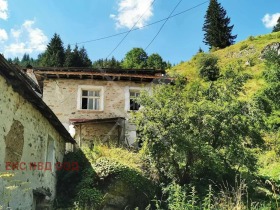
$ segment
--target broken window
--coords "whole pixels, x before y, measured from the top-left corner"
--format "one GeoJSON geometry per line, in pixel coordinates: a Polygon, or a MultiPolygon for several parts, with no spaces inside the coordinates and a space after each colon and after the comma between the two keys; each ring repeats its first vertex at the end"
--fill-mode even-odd
{"type": "Polygon", "coordinates": [[[82,90],[82,98],[81,109],[92,110],[100,110],[101,108],[100,104],[101,100],[101,96],[100,92],[102,91],[98,90],[82,90]]]}
{"type": "Polygon", "coordinates": [[[140,96],[140,91],[138,90],[130,90],[130,110],[139,110],[140,106],[136,101],[136,98],[140,96]]]}

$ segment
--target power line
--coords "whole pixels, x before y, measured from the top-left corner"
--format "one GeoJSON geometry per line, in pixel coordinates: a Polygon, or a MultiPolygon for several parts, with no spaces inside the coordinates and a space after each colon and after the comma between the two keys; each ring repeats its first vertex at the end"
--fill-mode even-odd
{"type": "Polygon", "coordinates": [[[150,9],[153,4],[154,4],[155,0],[153,0],[151,4],[149,6],[134,24],[129,31],[128,30],[126,34],[116,46],[108,55],[107,58],[112,55],[114,51],[118,48],[128,35],[133,29],[142,18],[144,15],[148,10],[149,9],[150,9]]]}
{"type": "MultiPolygon", "coordinates": [[[[168,19],[170,19],[183,14],[201,6],[209,2],[209,0],[208,0],[199,4],[187,9],[170,16],[171,17],[164,18],[151,23],[137,28],[134,28],[131,30],[126,31],[110,35],[101,37],[94,39],[89,40],[75,43],[69,45],[79,45],[88,43],[93,42],[100,41],[102,40],[111,38],[122,35],[122,34],[126,34],[126,33],[142,29],[146,27],[148,27],[162,22],[168,19]]],[[[20,49],[22,48],[8,47],[4,49],[20,49]]],[[[28,48],[29,50],[33,49],[37,49],[37,47],[30,47],[28,48]]]]}
{"type": "Polygon", "coordinates": [[[163,28],[164,26],[167,22],[173,13],[180,4],[182,1],[183,0],[180,0],[176,5],[167,18],[158,31],[154,37],[146,47],[145,50],[146,52],[147,49],[153,42],[159,34],[163,28]]]}
{"type": "Polygon", "coordinates": [[[126,31],[110,35],[101,37],[99,38],[94,39],[81,42],[75,43],[76,44],[71,44],[69,45],[73,45],[77,44],[78,45],[87,43],[94,42],[102,40],[107,39],[124,34],[128,32],[139,30],[144,28],[147,27],[157,24],[164,21],[168,19],[170,19],[183,14],[192,10],[205,4],[209,2],[209,0],[207,0],[197,5],[187,9],[175,14],[170,16],[171,17],[164,18],[159,20],[143,26],[126,31]]]}

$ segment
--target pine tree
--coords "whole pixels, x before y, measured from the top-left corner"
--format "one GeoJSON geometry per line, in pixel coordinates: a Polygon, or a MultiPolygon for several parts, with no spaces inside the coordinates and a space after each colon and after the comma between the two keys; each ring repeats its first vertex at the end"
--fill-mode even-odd
{"type": "Polygon", "coordinates": [[[62,67],[64,63],[65,59],[65,51],[63,45],[63,43],[59,35],[55,33],[53,37],[50,41],[50,42],[47,46],[47,48],[45,52],[42,56],[41,65],[43,66],[58,67],[62,67]]]}
{"type": "Polygon", "coordinates": [[[276,32],[280,31],[280,18],[279,16],[277,23],[274,27],[272,32],[276,32]]]}
{"type": "Polygon", "coordinates": [[[81,60],[79,54],[79,50],[77,45],[75,45],[75,49],[74,47],[72,54],[73,63],[73,67],[77,67],[81,66],[81,60]]]}
{"type": "Polygon", "coordinates": [[[199,53],[203,53],[204,52],[200,46],[198,52],[199,53]]]}
{"type": "Polygon", "coordinates": [[[20,62],[20,66],[26,67],[27,65],[31,65],[30,62],[31,64],[31,60],[29,54],[25,53],[22,58],[20,62]]]}
{"type": "Polygon", "coordinates": [[[70,45],[68,45],[66,50],[65,51],[65,58],[64,67],[72,67],[73,65],[73,58],[72,51],[70,45]]]}
{"type": "Polygon", "coordinates": [[[234,44],[234,40],[236,39],[237,35],[231,35],[232,30],[234,26],[235,25],[229,26],[230,22],[230,18],[228,17],[227,16],[226,10],[222,7],[220,3],[217,2],[217,0],[210,0],[210,3],[207,10],[205,17],[205,21],[203,27],[203,31],[205,32],[204,37],[204,43],[210,46],[210,49],[215,48],[221,48],[221,49],[231,45],[234,44]]]}
{"type": "Polygon", "coordinates": [[[91,67],[92,63],[90,59],[89,60],[88,55],[86,50],[83,46],[82,49],[81,47],[79,51],[78,54],[79,52],[80,62],[81,62],[80,67],[91,67]]]}

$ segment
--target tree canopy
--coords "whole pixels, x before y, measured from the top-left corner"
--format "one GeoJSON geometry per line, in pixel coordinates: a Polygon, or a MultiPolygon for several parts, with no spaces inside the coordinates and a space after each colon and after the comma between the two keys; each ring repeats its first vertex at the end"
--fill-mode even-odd
{"type": "Polygon", "coordinates": [[[65,50],[63,46],[63,43],[59,35],[55,33],[53,37],[50,41],[50,42],[47,46],[47,47],[46,51],[42,54],[40,63],[41,63],[42,66],[57,67],[61,67],[64,65],[65,57],[65,50]]]}
{"type": "Polygon", "coordinates": [[[211,82],[209,87],[203,87],[197,82],[188,83],[186,86],[183,80],[178,80],[175,85],[160,85],[154,88],[152,96],[144,93],[140,95],[139,103],[144,107],[134,115],[134,122],[136,123],[139,133],[139,137],[143,142],[143,149],[151,159],[157,170],[162,181],[175,181],[181,185],[187,184],[198,181],[198,180],[207,182],[209,178],[216,181],[221,181],[224,176],[231,177],[239,167],[252,172],[256,170],[256,159],[252,148],[263,143],[259,130],[261,126],[258,109],[252,103],[238,100],[238,96],[244,83],[248,77],[245,75],[237,75],[232,71],[228,70],[222,78],[227,82],[211,82]]]}
{"type": "Polygon", "coordinates": [[[152,53],[149,57],[148,55],[147,63],[147,67],[149,68],[160,69],[165,69],[167,64],[166,65],[166,61],[165,63],[162,58],[159,54],[155,53],[153,55],[152,53]]]}
{"type": "Polygon", "coordinates": [[[142,69],[147,67],[147,62],[148,56],[146,52],[141,48],[134,48],[127,53],[126,53],[125,57],[121,65],[122,65],[123,68],[129,68],[142,69]]]}
{"type": "Polygon", "coordinates": [[[164,69],[172,67],[170,66],[172,65],[168,62],[163,61],[162,57],[157,53],[154,53],[149,56],[148,55],[142,48],[134,48],[128,52],[125,56],[124,60],[122,61],[121,66],[123,68],[146,69],[144,68],[155,69],[164,69]]]}
{"type": "Polygon", "coordinates": [[[226,11],[217,0],[210,0],[210,3],[206,12],[205,19],[203,27],[204,35],[204,43],[210,46],[211,50],[213,48],[224,48],[233,44],[234,44],[234,40],[236,39],[237,35],[232,35],[232,30],[234,26],[230,26],[230,19],[227,15],[226,11]]]}
{"type": "Polygon", "coordinates": [[[76,44],[75,47],[72,51],[70,46],[69,44],[66,50],[66,54],[65,52],[66,58],[64,64],[64,66],[69,67],[91,67],[91,63],[90,59],[89,59],[85,48],[83,47],[80,48],[80,50],[76,44]]]}
{"type": "Polygon", "coordinates": [[[113,57],[110,59],[99,59],[93,62],[92,67],[95,68],[107,68],[120,69],[121,67],[121,62],[117,60],[113,57]]]}

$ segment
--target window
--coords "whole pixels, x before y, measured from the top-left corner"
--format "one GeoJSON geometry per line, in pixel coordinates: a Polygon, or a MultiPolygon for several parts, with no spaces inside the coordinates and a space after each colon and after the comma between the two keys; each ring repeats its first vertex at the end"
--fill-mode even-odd
{"type": "Polygon", "coordinates": [[[54,171],[55,157],[55,149],[54,140],[49,134],[48,136],[48,141],[46,155],[46,162],[50,162],[51,163],[52,171],[54,171]]]}
{"type": "Polygon", "coordinates": [[[103,87],[89,86],[79,86],[78,95],[78,106],[77,106],[79,110],[91,110],[102,111],[103,109],[103,87]]]}
{"type": "Polygon", "coordinates": [[[100,91],[96,90],[97,91],[82,90],[82,104],[81,109],[98,110],[100,110],[100,91]]]}
{"type": "Polygon", "coordinates": [[[130,95],[130,104],[129,108],[130,106],[129,110],[139,110],[140,106],[136,101],[135,99],[140,96],[140,91],[138,90],[131,90],[129,91],[130,95]]]}

